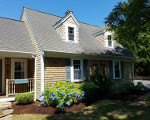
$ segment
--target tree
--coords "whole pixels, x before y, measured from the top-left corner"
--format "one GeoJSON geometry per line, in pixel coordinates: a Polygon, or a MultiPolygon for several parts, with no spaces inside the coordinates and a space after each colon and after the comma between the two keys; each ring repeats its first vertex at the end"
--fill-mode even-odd
{"type": "Polygon", "coordinates": [[[135,64],[135,72],[142,75],[150,75],[150,4],[149,0],[129,0],[126,2],[119,2],[110,13],[106,19],[105,17],[105,22],[108,26],[109,31],[110,30],[113,30],[115,33],[114,37],[116,41],[123,45],[126,49],[132,53],[136,59],[135,64]]]}

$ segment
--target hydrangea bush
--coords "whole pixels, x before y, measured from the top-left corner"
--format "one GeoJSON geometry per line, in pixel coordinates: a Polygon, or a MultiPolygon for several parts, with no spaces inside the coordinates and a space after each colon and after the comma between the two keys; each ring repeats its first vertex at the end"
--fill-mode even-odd
{"type": "MultiPolygon", "coordinates": [[[[47,85],[45,90],[42,93],[42,95],[40,95],[41,99],[41,104],[44,106],[53,106],[57,108],[61,108],[62,109],[67,106],[71,106],[74,103],[78,103],[82,101],[82,100],[86,98],[84,97],[85,95],[84,91],[80,90],[78,87],[78,85],[73,84],[75,83],[67,82],[57,82],[53,85],[47,85]]],[[[40,108],[40,105],[39,106],[40,108]]]]}

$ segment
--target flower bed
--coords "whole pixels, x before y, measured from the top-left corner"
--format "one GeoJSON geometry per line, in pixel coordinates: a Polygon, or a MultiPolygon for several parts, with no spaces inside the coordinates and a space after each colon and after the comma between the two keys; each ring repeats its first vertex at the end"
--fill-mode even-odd
{"type": "Polygon", "coordinates": [[[84,100],[85,99],[85,95],[84,91],[80,90],[78,87],[78,85],[73,84],[75,83],[67,82],[57,82],[53,85],[47,85],[45,90],[42,93],[42,95],[40,95],[41,99],[41,104],[38,105],[38,107],[41,107],[41,105],[45,107],[47,106],[51,106],[55,107],[59,109],[59,108],[63,109],[67,106],[70,106],[74,104],[74,103],[78,103],[84,100]]]}

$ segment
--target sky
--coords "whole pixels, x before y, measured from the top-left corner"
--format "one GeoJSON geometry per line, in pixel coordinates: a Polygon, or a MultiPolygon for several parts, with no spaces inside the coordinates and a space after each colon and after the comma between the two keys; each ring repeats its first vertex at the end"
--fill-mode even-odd
{"type": "Polygon", "coordinates": [[[64,16],[66,11],[69,9],[74,12],[74,14],[78,21],[86,23],[93,25],[101,26],[105,25],[104,22],[105,19],[103,18],[107,17],[117,3],[121,1],[122,2],[126,0],[0,0],[0,17],[4,17],[13,19],[20,20],[21,13],[24,5],[24,7],[26,7],[37,10],[52,14],[63,17],[64,16]]]}

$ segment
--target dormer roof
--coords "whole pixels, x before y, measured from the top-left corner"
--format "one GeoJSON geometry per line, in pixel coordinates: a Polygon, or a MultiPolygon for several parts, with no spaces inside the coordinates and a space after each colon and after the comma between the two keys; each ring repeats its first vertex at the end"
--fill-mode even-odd
{"type": "Polygon", "coordinates": [[[68,18],[72,17],[75,22],[77,25],[78,26],[79,26],[79,22],[78,21],[71,10],[70,9],[65,12],[65,16],[57,22],[56,23],[54,26],[54,28],[56,28],[65,22],[68,18]]]}

